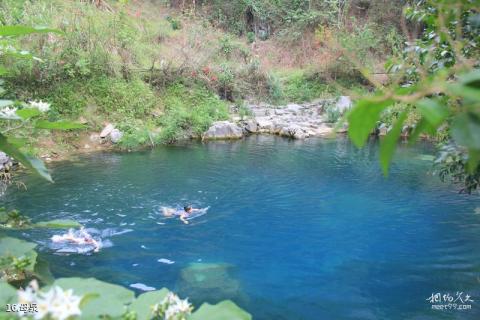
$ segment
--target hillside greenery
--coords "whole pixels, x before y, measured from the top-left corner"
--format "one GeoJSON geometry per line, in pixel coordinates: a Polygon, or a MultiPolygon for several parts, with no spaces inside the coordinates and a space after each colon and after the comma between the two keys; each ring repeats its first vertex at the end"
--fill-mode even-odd
{"type": "Polygon", "coordinates": [[[45,154],[47,145],[72,145],[88,132],[100,130],[105,122],[112,122],[127,132],[119,147],[131,149],[144,145],[173,142],[182,137],[197,136],[213,121],[226,118],[229,105],[243,106],[245,100],[276,103],[299,102],[339,95],[341,90],[333,83],[332,79],[347,88],[369,90],[370,86],[343,52],[342,45],[348,51],[355,52],[373,68],[384,62],[385,56],[401,45],[402,40],[396,23],[381,24],[387,19],[375,4],[366,8],[354,1],[241,1],[235,2],[213,1],[182,2],[170,1],[54,1],[6,0],[0,4],[0,24],[7,25],[45,26],[57,29],[62,33],[35,34],[15,40],[15,45],[35,54],[36,59],[4,58],[9,66],[3,97],[13,100],[40,100],[50,103],[49,120],[66,119],[87,123],[86,133],[46,136],[34,134],[31,153],[45,154]]]}

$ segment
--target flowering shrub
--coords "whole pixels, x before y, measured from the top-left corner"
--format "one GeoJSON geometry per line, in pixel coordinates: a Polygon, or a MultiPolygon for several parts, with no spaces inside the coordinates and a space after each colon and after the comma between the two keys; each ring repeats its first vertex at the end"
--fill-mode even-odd
{"type": "Polygon", "coordinates": [[[192,308],[193,310],[192,304],[188,303],[188,299],[183,300],[179,298],[175,293],[169,292],[165,298],[158,304],[156,304],[152,307],[154,316],[159,317],[166,320],[186,320],[186,317],[191,314],[192,308]]]}
{"type": "Polygon", "coordinates": [[[57,286],[55,286],[46,292],[39,291],[38,284],[34,279],[25,290],[18,290],[18,300],[19,304],[36,305],[36,310],[30,314],[28,311],[18,311],[19,316],[33,315],[34,319],[44,319],[49,317],[58,320],[65,320],[74,316],[81,315],[80,304],[82,300],[82,296],[75,296],[72,289],[64,290],[57,286]]]}

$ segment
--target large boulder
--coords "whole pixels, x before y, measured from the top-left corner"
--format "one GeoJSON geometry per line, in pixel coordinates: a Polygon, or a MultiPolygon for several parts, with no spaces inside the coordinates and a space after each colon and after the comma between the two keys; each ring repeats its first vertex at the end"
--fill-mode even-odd
{"type": "Polygon", "coordinates": [[[10,157],[5,153],[1,151],[0,152],[0,164],[2,165],[7,163],[10,162],[10,157]]]}
{"type": "Polygon", "coordinates": [[[111,134],[109,133],[111,133],[113,129],[114,131],[114,127],[111,123],[107,124],[101,132],[100,134],[100,138],[105,138],[111,134]]]}
{"type": "Polygon", "coordinates": [[[226,298],[231,299],[241,299],[243,295],[241,287],[240,281],[235,278],[234,266],[226,263],[191,263],[181,270],[179,278],[176,285],[177,290],[181,293],[188,294],[191,299],[207,301],[215,303],[226,298]]]}
{"type": "Polygon", "coordinates": [[[257,133],[258,131],[258,125],[255,119],[248,119],[250,120],[245,120],[241,122],[242,125],[245,132],[248,133],[257,133]]]}
{"type": "Polygon", "coordinates": [[[239,139],[243,137],[243,132],[241,128],[236,124],[232,123],[228,121],[219,121],[213,123],[211,127],[204,133],[203,138],[207,140],[222,139],[239,139]]]}
{"type": "Polygon", "coordinates": [[[295,115],[299,115],[300,114],[302,110],[302,106],[301,106],[297,104],[288,104],[285,111],[286,111],[295,115]]]}
{"type": "Polygon", "coordinates": [[[270,118],[266,117],[262,117],[264,118],[257,118],[258,128],[259,131],[265,133],[272,133],[274,130],[275,126],[273,122],[270,118]]]}
{"type": "Polygon", "coordinates": [[[110,139],[112,143],[118,143],[121,139],[123,135],[123,134],[120,130],[116,129],[113,129],[110,134],[110,139]]]}
{"type": "Polygon", "coordinates": [[[306,135],[304,131],[300,126],[292,124],[281,128],[279,132],[280,135],[283,136],[295,139],[305,139],[306,135]]]}

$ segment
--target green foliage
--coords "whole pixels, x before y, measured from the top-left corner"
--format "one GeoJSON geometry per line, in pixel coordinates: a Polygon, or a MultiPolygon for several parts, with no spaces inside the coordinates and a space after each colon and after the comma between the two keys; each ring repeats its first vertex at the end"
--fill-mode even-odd
{"type": "MultiPolygon", "coordinates": [[[[423,37],[409,46],[397,64],[388,64],[389,70],[396,72],[396,80],[391,87],[378,90],[376,94],[358,101],[348,117],[350,123],[349,134],[353,142],[358,146],[363,146],[382,113],[398,103],[402,104],[413,105],[417,108],[420,115],[410,139],[412,143],[422,134],[435,135],[441,126],[451,126],[451,138],[461,150],[460,153],[451,148],[441,152],[453,151],[452,156],[442,155],[446,169],[441,171],[444,181],[448,174],[452,174],[453,181],[466,183],[463,190],[470,192],[478,186],[480,151],[480,72],[477,68],[479,53],[477,48],[480,38],[472,32],[474,28],[471,24],[471,17],[477,14],[472,3],[468,1],[456,4],[447,1],[427,2],[420,1],[417,5],[406,10],[408,18],[423,22],[425,27],[423,37]],[[463,173],[459,168],[463,168],[463,173]]],[[[401,113],[392,129],[382,143],[381,150],[381,162],[384,173],[387,173],[401,130],[401,126],[407,117],[405,113],[401,113]]]]}
{"type": "Polygon", "coordinates": [[[3,319],[8,319],[8,315],[6,312],[6,305],[9,304],[15,303],[17,299],[17,292],[15,288],[10,285],[6,282],[2,281],[0,281],[0,317],[3,319]]]}
{"type": "Polygon", "coordinates": [[[207,130],[213,121],[224,120],[228,118],[228,109],[225,103],[206,89],[200,86],[196,86],[189,88],[181,84],[174,84],[167,88],[162,97],[165,113],[160,120],[162,127],[159,139],[164,142],[173,142],[184,136],[192,135],[197,137],[207,130]]]}
{"type": "Polygon", "coordinates": [[[117,127],[121,130],[123,134],[122,138],[119,143],[119,148],[126,150],[133,150],[146,145],[150,145],[153,147],[155,144],[160,143],[158,135],[153,129],[147,125],[129,119],[129,120],[120,123],[117,127]]]}
{"type": "Polygon", "coordinates": [[[55,219],[55,220],[36,222],[32,227],[46,228],[53,229],[59,229],[74,228],[81,227],[81,224],[76,221],[67,219],[55,219]]]}
{"type": "Polygon", "coordinates": [[[341,118],[342,114],[342,112],[337,108],[335,103],[330,103],[325,107],[325,111],[327,118],[327,122],[332,123],[337,123],[340,118],[341,118]]]}
{"type": "Polygon", "coordinates": [[[236,304],[229,300],[225,300],[215,305],[211,305],[207,303],[202,304],[198,310],[192,315],[191,320],[201,320],[205,319],[214,320],[221,320],[225,319],[234,320],[251,320],[252,316],[248,313],[237,306],[236,304]]]}
{"type": "Polygon", "coordinates": [[[37,254],[35,251],[36,244],[10,237],[0,237],[0,280],[5,281],[21,281],[26,279],[29,273],[33,272],[37,258],[37,254]]]}
{"type": "MultiPolygon", "coordinates": [[[[363,64],[371,64],[371,55],[378,50],[380,40],[374,30],[375,26],[368,24],[360,25],[353,20],[353,30],[345,30],[339,33],[339,37],[338,35],[340,45],[347,51],[349,55],[355,57],[357,60],[362,61],[363,64]]],[[[348,60],[343,62],[348,64],[348,60]]]]}
{"type": "Polygon", "coordinates": [[[181,22],[177,19],[173,17],[169,16],[167,16],[166,19],[170,24],[171,28],[174,30],[180,30],[182,27],[181,22]]]}
{"type": "Polygon", "coordinates": [[[120,317],[124,312],[125,306],[131,303],[134,299],[134,294],[132,291],[120,286],[111,284],[92,278],[60,278],[55,281],[53,285],[58,286],[65,290],[73,288],[76,295],[91,295],[93,299],[89,299],[82,308],[82,312],[81,319],[94,319],[100,317],[120,317]]]}
{"type": "Polygon", "coordinates": [[[247,32],[246,37],[247,35],[247,42],[249,43],[253,43],[255,40],[255,33],[253,32],[247,32]]]}
{"type": "Polygon", "coordinates": [[[297,72],[299,73],[294,73],[287,77],[284,81],[284,85],[283,90],[284,96],[287,101],[300,102],[310,101],[323,96],[330,91],[330,87],[315,75],[310,75],[303,73],[297,72]]]}
{"type": "Polygon", "coordinates": [[[480,171],[477,167],[470,170],[466,170],[469,166],[470,158],[467,149],[458,146],[453,143],[445,143],[441,145],[438,156],[435,160],[435,166],[442,181],[452,183],[456,185],[460,185],[460,192],[468,193],[469,194],[476,190],[480,187],[480,171]]]}
{"type": "Polygon", "coordinates": [[[274,74],[273,73],[268,75],[267,80],[268,91],[269,97],[271,102],[276,103],[281,103],[284,99],[284,95],[281,82],[279,78],[274,74]]]}
{"type": "Polygon", "coordinates": [[[224,56],[225,55],[228,59],[229,58],[233,51],[235,46],[232,41],[231,37],[229,35],[225,35],[219,39],[219,44],[220,50],[224,56]]]}
{"type": "Polygon", "coordinates": [[[30,219],[22,214],[16,210],[7,211],[3,206],[0,210],[0,228],[9,229],[24,229],[39,228],[60,229],[80,227],[81,224],[73,220],[63,219],[59,219],[48,221],[43,221],[35,223],[32,223],[30,219]]]}
{"type": "MultiPolygon", "coordinates": [[[[55,117],[64,117],[77,118],[82,115],[86,116],[85,112],[88,107],[91,111],[114,120],[143,118],[156,106],[156,98],[155,94],[148,84],[141,80],[136,78],[129,80],[104,76],[94,77],[87,80],[70,79],[54,86],[36,87],[36,98],[42,99],[51,103],[52,109],[51,115],[59,115],[55,117]]],[[[31,91],[30,86],[20,87],[23,96],[31,91]]],[[[58,126],[58,122],[54,124],[50,123],[43,123],[46,127],[51,128],[58,126]]]]}
{"type": "Polygon", "coordinates": [[[0,208],[0,227],[3,228],[22,228],[27,227],[31,225],[30,219],[22,215],[16,210],[7,211],[4,207],[0,208]]]}
{"type": "Polygon", "coordinates": [[[407,116],[404,123],[405,126],[413,127],[417,124],[421,117],[421,115],[417,107],[407,104],[400,103],[396,103],[382,112],[380,118],[379,122],[387,127],[391,127],[395,122],[399,116],[402,112],[406,112],[407,116]]]}
{"type": "Polygon", "coordinates": [[[137,320],[148,320],[152,318],[153,313],[152,306],[162,301],[167,295],[169,291],[165,288],[156,291],[148,292],[144,293],[138,296],[132,303],[129,308],[131,311],[135,312],[137,320]]]}

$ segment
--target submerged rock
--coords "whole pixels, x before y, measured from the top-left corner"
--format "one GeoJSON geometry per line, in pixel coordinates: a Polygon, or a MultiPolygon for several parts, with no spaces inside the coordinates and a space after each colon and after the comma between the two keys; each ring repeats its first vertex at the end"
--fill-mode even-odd
{"type": "Polygon", "coordinates": [[[228,121],[217,121],[219,122],[214,122],[207,132],[203,135],[203,139],[209,140],[210,139],[239,139],[243,137],[243,132],[241,128],[236,124],[232,123],[228,121]]]}
{"type": "Polygon", "coordinates": [[[181,270],[180,278],[177,284],[178,290],[186,293],[193,298],[199,298],[204,301],[215,302],[225,299],[225,298],[234,299],[242,296],[240,282],[232,276],[234,266],[226,263],[192,263],[181,270]]]}

